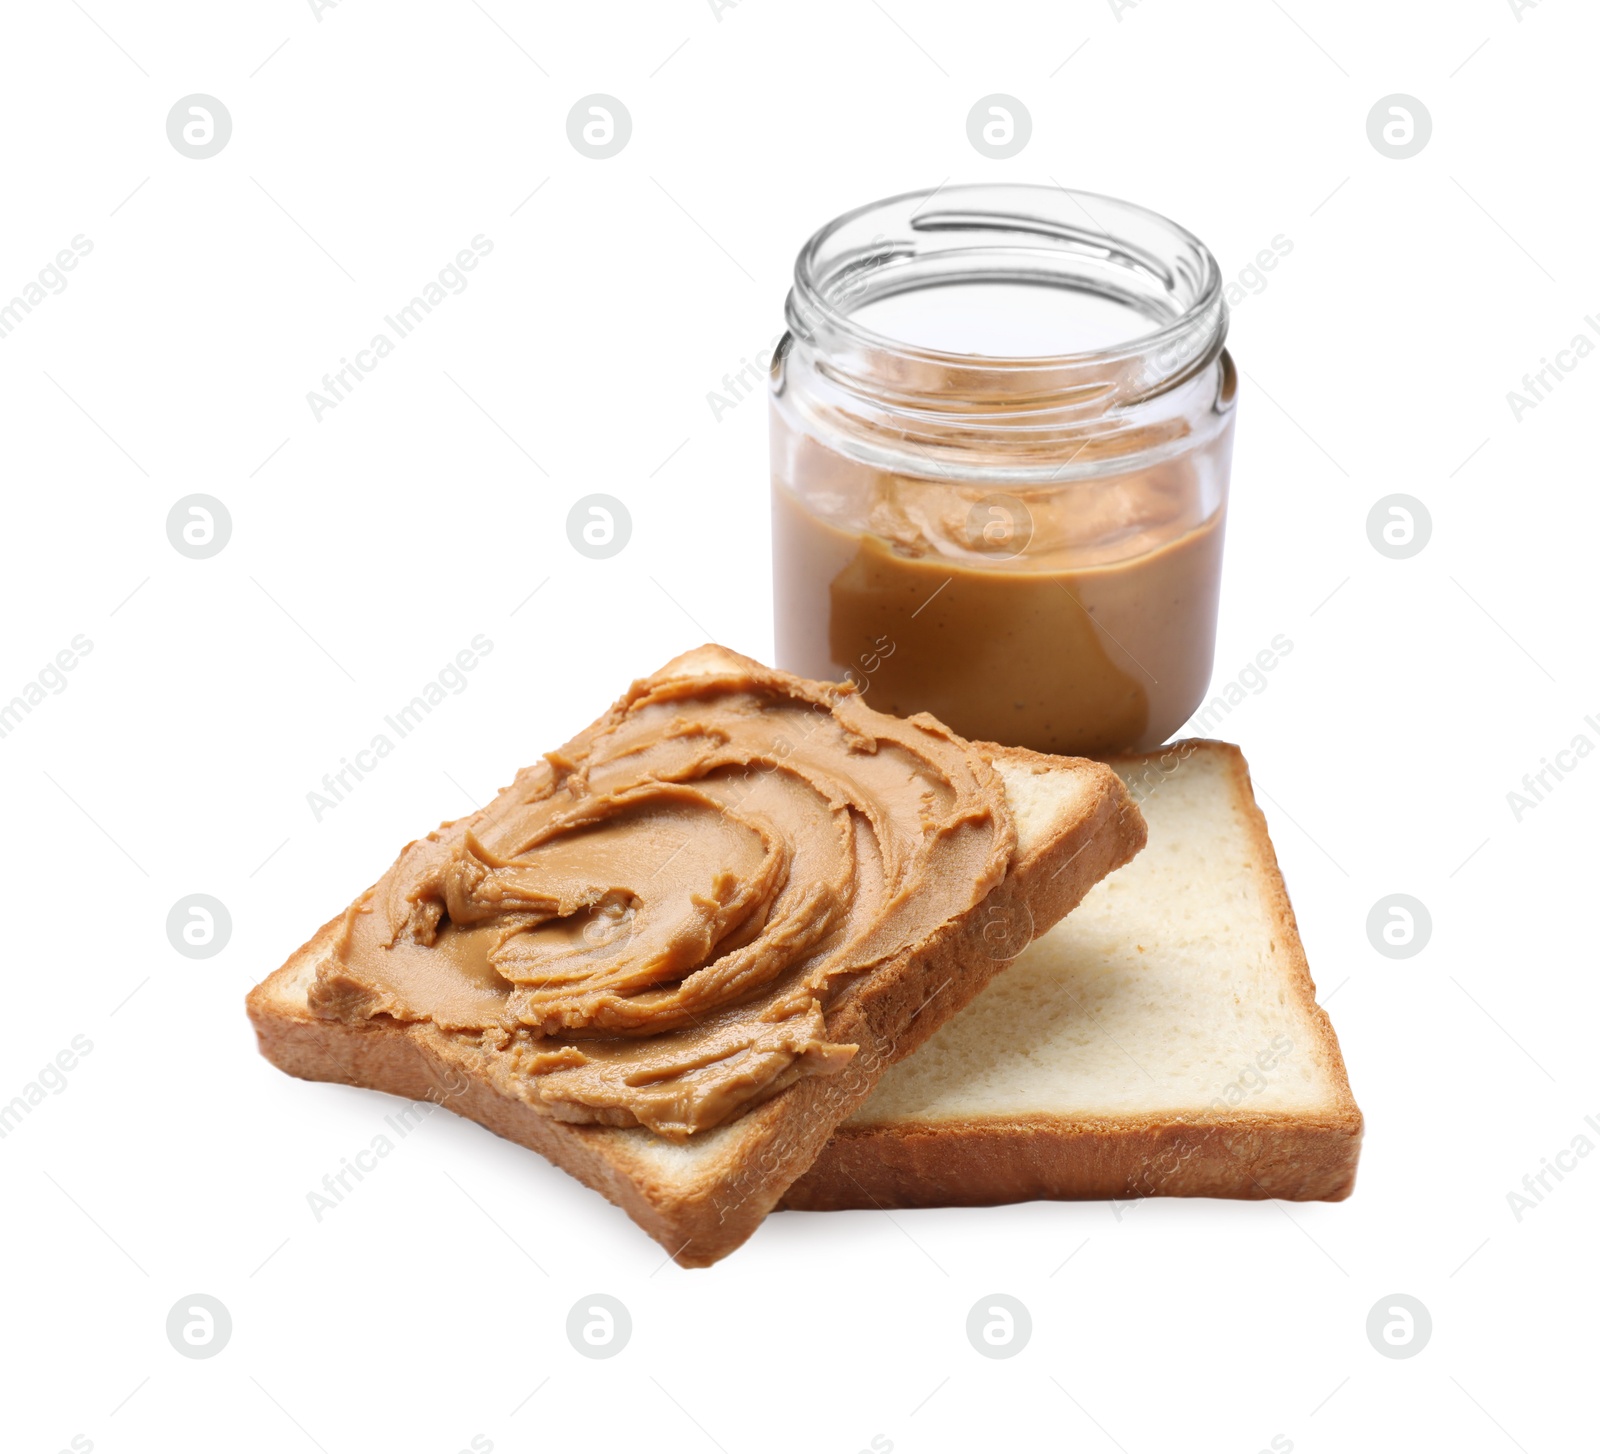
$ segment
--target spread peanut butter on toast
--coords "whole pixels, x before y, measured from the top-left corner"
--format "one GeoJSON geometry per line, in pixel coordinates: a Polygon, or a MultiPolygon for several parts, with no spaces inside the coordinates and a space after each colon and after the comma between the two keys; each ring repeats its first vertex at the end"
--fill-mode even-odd
{"type": "Polygon", "coordinates": [[[292,1074],[436,1099],[544,1155],[619,1203],[687,1267],[714,1261],[744,1240],[887,1070],[967,1003],[1002,967],[1144,843],[1144,824],[1115,773],[1099,764],[968,742],[925,714],[903,720],[873,710],[852,687],[799,679],[718,647],[701,647],[635,684],[599,721],[516,776],[487,806],[408,845],[381,879],[252,992],[248,1004],[265,1056],[292,1074]]]}

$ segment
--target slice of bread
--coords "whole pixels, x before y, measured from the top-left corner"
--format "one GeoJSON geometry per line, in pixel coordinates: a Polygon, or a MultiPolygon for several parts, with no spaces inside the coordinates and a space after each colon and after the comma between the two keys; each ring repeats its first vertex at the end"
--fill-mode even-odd
{"type": "Polygon", "coordinates": [[[1137,858],[1095,887],[1071,916],[1036,941],[965,1010],[886,1077],[785,1196],[784,1206],[811,1210],[995,1204],[1038,1199],[1120,1199],[1152,1195],[1339,1200],[1353,1188],[1362,1130],[1335,1035],[1318,1004],[1294,918],[1242,754],[1228,743],[1192,741],[1113,762],[1148,819],[1149,845],[1137,858]]]}
{"type": "MultiPolygon", "coordinates": [[[[709,1265],[742,1243],[816,1155],[835,1127],[863,1102],[888,1066],[909,1053],[963,1006],[1035,936],[1073,908],[1093,884],[1131,858],[1144,843],[1144,822],[1118,776],[1104,765],[983,744],[970,745],[1001,777],[1017,841],[1004,877],[974,909],[948,921],[917,951],[907,952],[850,980],[824,1007],[829,1040],[860,1046],[856,1056],[837,1074],[804,1076],[738,1118],[677,1144],[642,1128],[577,1124],[555,1118],[507,1089],[507,1077],[490,1074],[491,1051],[424,1021],[404,1022],[382,1015],[359,1021],[321,1018],[308,1005],[308,993],[334,950],[344,915],[335,917],[250,994],[247,1004],[264,1056],[290,1074],[434,1100],[543,1155],[620,1206],[684,1267],[709,1265]]],[[[719,647],[705,647],[676,659],[650,681],[712,675],[749,662],[719,647]]]]}

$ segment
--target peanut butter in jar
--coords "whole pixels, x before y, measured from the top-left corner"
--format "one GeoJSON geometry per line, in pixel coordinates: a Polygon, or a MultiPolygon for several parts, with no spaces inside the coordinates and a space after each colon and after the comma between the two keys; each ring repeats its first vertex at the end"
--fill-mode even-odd
{"type": "Polygon", "coordinates": [[[982,185],[892,199],[841,218],[813,238],[798,259],[787,334],[772,368],[773,549],[778,664],[806,676],[854,680],[876,709],[901,715],[927,710],[964,736],[1062,753],[1101,755],[1159,745],[1201,702],[1211,674],[1235,390],[1218,269],[1199,241],[1155,214],[1109,199],[1045,188],[982,185]]]}

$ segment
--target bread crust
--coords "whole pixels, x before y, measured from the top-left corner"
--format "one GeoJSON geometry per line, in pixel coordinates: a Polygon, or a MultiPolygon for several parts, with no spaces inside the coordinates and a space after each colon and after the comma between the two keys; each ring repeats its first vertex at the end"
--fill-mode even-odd
{"type": "Polygon", "coordinates": [[[1361,1135],[1360,1119],[1257,1115],[1216,1124],[1156,1116],[1069,1122],[1047,1119],[839,1129],[811,1170],[786,1191],[781,1205],[794,1210],[900,1209],[933,1206],[989,1206],[1036,1200],[1128,1200],[1150,1196],[1342,1201],[1352,1191],[1361,1135]]]}
{"type": "Polygon", "coordinates": [[[781,1205],[798,1211],[998,1204],[1029,1200],[1121,1199],[1155,1195],[1298,1200],[1343,1200],[1353,1190],[1364,1127],[1331,1023],[1315,999],[1315,987],[1264,817],[1255,800],[1247,763],[1237,745],[1191,738],[1154,753],[1113,758],[1121,766],[1152,764],[1171,754],[1210,753],[1222,763],[1251,843],[1255,876],[1286,968],[1285,984],[1312,1026],[1313,1050],[1333,1090],[1323,1115],[1238,1110],[1081,1118],[1051,1116],[839,1127],[808,1172],[786,1191],[781,1205]]]}
{"type": "MultiPolygon", "coordinates": [[[[437,1102],[542,1155],[618,1205],[685,1268],[711,1265],[743,1242],[816,1156],[836,1126],[861,1105],[886,1069],[915,1048],[974,997],[1008,960],[995,954],[993,926],[1022,926],[1010,956],[1068,912],[1098,880],[1133,857],[1145,841],[1144,821],[1116,773],[1099,764],[1071,759],[1073,770],[1091,778],[1092,808],[1016,859],[1011,869],[977,908],[945,925],[925,949],[904,955],[841,990],[825,1014],[830,1039],[861,1046],[851,1063],[837,1075],[804,1077],[736,1120],[691,1140],[693,1162],[647,1130],[562,1122],[515,1094],[515,1086],[495,1076],[488,1054],[425,1023],[410,1025],[381,1017],[358,1023],[318,1019],[306,1006],[305,991],[321,959],[331,952],[342,914],[327,924],[247,997],[262,1054],[282,1070],[305,1079],[340,1082],[437,1102]]],[[[975,743],[990,761],[1033,772],[1062,771],[1068,761],[1018,749],[975,743]]]]}

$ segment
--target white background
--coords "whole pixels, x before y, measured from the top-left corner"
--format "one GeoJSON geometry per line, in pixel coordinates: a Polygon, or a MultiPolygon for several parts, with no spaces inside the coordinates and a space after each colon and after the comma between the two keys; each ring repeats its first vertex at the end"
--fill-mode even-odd
{"type": "Polygon", "coordinates": [[[912,0],[536,7],[511,0],[229,6],[61,1],[7,12],[0,297],[10,297],[81,232],[94,251],[0,343],[6,511],[0,698],[9,699],[79,632],[94,650],[0,745],[8,898],[0,1099],[18,1093],[77,1034],[94,1048],[2,1143],[7,1449],[362,1451],[591,1447],[743,1451],[1049,1447],[1160,1450],[1569,1449],[1590,1425],[1600,1156],[1588,1158],[1517,1222],[1506,1196],[1596,1116],[1591,757],[1518,822],[1505,796],[1597,714],[1592,357],[1518,423],[1505,395],[1600,312],[1594,265],[1594,11],[1575,3],[1139,4],[914,4],[912,0]],[[1193,228],[1234,278],[1279,233],[1294,249],[1232,320],[1242,385],[1216,683],[1283,632],[1294,651],[1222,727],[1249,756],[1369,1133],[1355,1197],[1341,1205],[1158,1203],[776,1217],[714,1270],[682,1272],[615,1209],[523,1149],[437,1114],[319,1224],[306,1194],[382,1129],[390,1098],[290,1080],[257,1057],[242,995],[425,829],[469,809],[668,657],[707,638],[769,656],[765,405],[751,398],[715,422],[705,396],[774,338],[795,249],[837,211],[910,187],[992,178],[1059,183],[1140,200],[1193,228]],[[495,650],[423,727],[318,823],[305,795],[478,632],[495,650]],[[305,394],[480,232],[494,245],[469,282],[318,423],[305,394]],[[580,1359],[563,1335],[568,1307],[597,1290],[628,1304],[634,1338],[612,1361],[580,1359]],[[974,1300],[1003,1290],[1031,1308],[1033,1341],[1012,1360],[980,1359],[963,1333],[974,1300]],[[585,560],[566,541],[567,509],[594,490],[627,502],[635,534],[614,560],[585,560]],[[1433,939],[1413,960],[1380,958],[1364,932],[1370,906],[1398,890],[1430,907],[1433,939]],[[986,160],[966,140],[967,110],[991,91],[1021,98],[1035,131],[1015,160],[986,160]],[[235,1328],[220,1356],[191,1362],[166,1342],[168,1308],[193,1291],[222,1299],[235,1328]],[[622,98],[635,128],[620,156],[594,162],[568,144],[567,110],[591,91],[622,98]],[[1425,501],[1434,533],[1421,555],[1392,562],[1367,543],[1367,510],[1396,490],[1425,501]],[[1393,162],[1368,144],[1367,111],[1391,91],[1422,98],[1435,130],[1420,156],[1393,162]],[[165,938],[168,908],[197,891],[229,906],[233,938],[215,959],[182,959],[165,938]],[[166,540],[167,510],[194,491],[225,501],[234,536],[213,560],[186,560],[166,540]],[[1367,1310],[1394,1291],[1423,1300],[1435,1330],[1420,1356],[1392,1362],[1367,1343],[1367,1310]],[[164,131],[172,103],[200,91],[227,104],[234,136],[211,160],[179,156],[164,131]]]}

